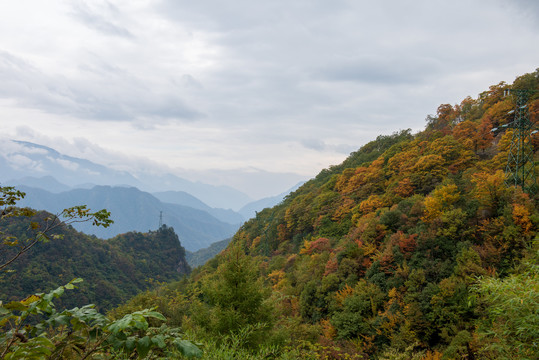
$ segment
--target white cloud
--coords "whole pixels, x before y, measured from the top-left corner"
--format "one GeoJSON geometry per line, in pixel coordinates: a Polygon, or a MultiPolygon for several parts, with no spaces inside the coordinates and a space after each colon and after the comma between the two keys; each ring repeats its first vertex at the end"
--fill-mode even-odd
{"type": "Polygon", "coordinates": [[[307,139],[303,139],[300,143],[306,148],[318,151],[322,151],[326,149],[326,144],[322,140],[311,138],[307,139]]]}
{"type": "Polygon", "coordinates": [[[33,160],[21,154],[7,154],[5,157],[6,159],[13,168],[19,170],[30,170],[39,173],[45,171],[42,167],[41,163],[33,160]]]}
{"type": "Polygon", "coordinates": [[[120,11],[114,5],[107,1],[103,3],[98,3],[94,2],[90,4],[84,1],[73,1],[73,15],[90,28],[108,35],[126,37],[133,37],[129,30],[119,25],[118,17],[122,15],[120,11]]]}
{"type": "Polygon", "coordinates": [[[49,160],[57,163],[64,168],[69,170],[76,171],[79,167],[79,165],[78,164],[68,160],[64,159],[56,159],[49,157],[48,158],[49,160]]]}

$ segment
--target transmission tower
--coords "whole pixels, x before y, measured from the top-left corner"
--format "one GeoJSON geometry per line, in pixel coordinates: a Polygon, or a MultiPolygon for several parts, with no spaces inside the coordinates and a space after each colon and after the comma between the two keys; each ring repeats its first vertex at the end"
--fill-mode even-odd
{"type": "Polygon", "coordinates": [[[507,165],[505,171],[505,181],[508,186],[519,186],[525,191],[532,194],[537,191],[537,187],[535,171],[534,152],[531,136],[538,131],[533,130],[534,124],[531,123],[527,102],[533,90],[521,89],[510,89],[505,92],[514,96],[516,108],[510,112],[514,114],[514,121],[502,127],[514,128],[509,152],[507,165]]]}
{"type": "Polygon", "coordinates": [[[162,215],[163,217],[163,213],[164,212],[160,211],[159,224],[159,228],[160,230],[163,226],[163,220],[162,215]]]}

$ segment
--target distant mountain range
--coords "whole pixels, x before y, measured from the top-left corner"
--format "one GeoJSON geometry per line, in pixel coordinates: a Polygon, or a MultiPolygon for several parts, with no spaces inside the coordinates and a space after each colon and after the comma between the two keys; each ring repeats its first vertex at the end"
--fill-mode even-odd
{"type": "Polygon", "coordinates": [[[174,228],[186,249],[192,252],[210,247],[213,243],[231,237],[243,222],[252,217],[264,208],[273,206],[281,202],[287,194],[298,188],[301,183],[279,195],[254,201],[250,201],[247,195],[229,187],[209,185],[197,182],[192,182],[170,174],[162,176],[142,175],[136,177],[124,171],[115,170],[88,160],[64,155],[51,148],[30,142],[12,141],[8,151],[0,152],[0,181],[3,186],[15,186],[28,194],[26,198],[19,205],[57,213],[65,208],[83,204],[94,210],[105,208],[110,212],[115,223],[108,228],[93,227],[88,224],[77,224],[75,229],[102,238],[108,238],[130,231],[145,231],[158,229],[161,211],[163,223],[174,228]],[[138,189],[153,191],[153,194],[138,189]],[[240,209],[237,213],[230,208],[240,209]]]}
{"type": "Polygon", "coordinates": [[[165,203],[169,203],[181,205],[204,211],[223,222],[231,224],[240,224],[249,219],[239,213],[229,209],[213,208],[209,206],[197,198],[184,191],[168,191],[164,192],[157,192],[153,194],[156,198],[165,203]]]}
{"type": "MultiPolygon", "coordinates": [[[[46,189],[52,192],[64,191],[54,179],[59,179],[70,188],[90,188],[96,185],[112,185],[133,186],[148,192],[161,192],[170,190],[187,192],[212,207],[238,209],[253,200],[249,196],[242,192],[227,186],[216,186],[187,180],[171,174],[154,175],[150,174],[140,174],[136,177],[125,171],[120,171],[80,158],[64,155],[53,149],[42,145],[23,141],[13,141],[8,151],[3,151],[0,155],[0,182],[14,182],[11,180],[22,179],[37,178],[44,179],[51,187],[46,189]]],[[[25,185],[43,188],[34,184],[25,185]]]]}
{"type": "Polygon", "coordinates": [[[287,191],[275,196],[265,198],[251,202],[242,207],[238,212],[247,220],[253,218],[256,214],[257,211],[261,211],[265,208],[270,208],[282,202],[287,195],[296,190],[306,182],[302,181],[297,184],[293,187],[287,191]]]}
{"type": "Polygon", "coordinates": [[[162,220],[164,224],[174,228],[185,248],[190,251],[195,251],[209,246],[215,242],[232,236],[242,222],[232,224],[223,222],[204,211],[190,207],[176,204],[164,203],[149,193],[143,192],[133,187],[122,187],[96,186],[91,189],[76,189],[55,194],[42,189],[23,186],[17,187],[27,194],[26,198],[20,201],[19,205],[47,211],[57,213],[65,208],[83,204],[94,210],[99,210],[105,208],[110,211],[114,224],[107,228],[99,228],[87,223],[73,224],[77,230],[103,238],[109,238],[130,231],[144,232],[158,229],[161,210],[163,215],[162,220]]]}

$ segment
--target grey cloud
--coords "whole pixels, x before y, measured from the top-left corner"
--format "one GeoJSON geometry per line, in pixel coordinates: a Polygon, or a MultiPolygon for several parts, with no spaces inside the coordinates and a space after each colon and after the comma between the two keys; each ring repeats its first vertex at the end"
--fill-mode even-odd
{"type": "Polygon", "coordinates": [[[8,76],[12,72],[19,72],[28,70],[32,70],[30,64],[22,59],[6,51],[0,50],[0,74],[3,76],[8,76]]]}
{"type": "Polygon", "coordinates": [[[514,0],[514,1],[507,3],[508,2],[504,2],[502,3],[510,4],[516,7],[516,8],[520,8],[523,12],[532,13],[535,17],[539,17],[539,3],[535,0],[514,0]]]}
{"type": "Polygon", "coordinates": [[[305,139],[301,140],[301,144],[306,148],[318,151],[323,151],[327,148],[325,142],[319,139],[309,138],[311,139],[305,139]]]}
{"type": "Polygon", "coordinates": [[[505,1],[501,1],[502,6],[505,6],[514,11],[518,18],[512,16],[510,21],[516,21],[520,22],[525,21],[531,24],[537,28],[539,28],[539,1],[535,0],[515,0],[509,2],[505,1]]]}
{"type": "Polygon", "coordinates": [[[179,20],[197,24],[197,25],[216,30],[247,28],[258,25],[267,21],[275,11],[275,9],[280,7],[278,3],[268,2],[257,2],[246,0],[226,1],[200,1],[178,0],[162,0],[159,7],[162,13],[166,16],[175,20],[179,20]]]}
{"type": "Polygon", "coordinates": [[[358,145],[343,144],[339,144],[333,147],[336,152],[343,154],[349,154],[352,152],[357,150],[358,149],[358,145]]]}
{"type": "Polygon", "coordinates": [[[13,99],[23,106],[27,106],[57,113],[66,112],[61,110],[65,108],[66,103],[65,99],[66,89],[61,83],[61,80],[48,81],[47,77],[26,60],[5,51],[0,51],[0,75],[2,79],[0,83],[0,97],[5,98],[13,99]]]}
{"type": "Polygon", "coordinates": [[[140,118],[144,121],[154,122],[159,119],[170,120],[195,120],[204,117],[202,113],[189,106],[179,97],[172,95],[160,95],[142,89],[126,90],[128,94],[109,93],[101,94],[96,91],[90,92],[82,88],[78,87],[72,90],[71,98],[76,104],[70,109],[75,115],[96,120],[134,121],[140,118]]]}
{"type": "Polygon", "coordinates": [[[430,76],[440,71],[440,67],[434,59],[417,58],[408,56],[384,55],[359,58],[354,60],[336,61],[330,65],[323,68],[314,73],[314,77],[329,81],[344,81],[359,82],[381,84],[417,84],[428,80],[430,76]]]}
{"type": "Polygon", "coordinates": [[[157,116],[166,119],[176,119],[193,120],[205,117],[205,114],[194,109],[185,104],[183,100],[177,97],[171,96],[166,96],[139,108],[141,113],[150,116],[157,116]]]}
{"type": "MultiPolygon", "coordinates": [[[[100,14],[94,11],[83,1],[78,1],[73,4],[72,13],[74,16],[88,27],[95,30],[108,35],[130,38],[133,36],[130,31],[120,26],[115,24],[100,14]]],[[[115,6],[108,2],[106,2],[106,7],[105,11],[109,12],[110,17],[115,17],[119,15],[119,11],[115,6]]]]}
{"type": "Polygon", "coordinates": [[[130,75],[122,68],[105,61],[98,56],[93,54],[91,62],[86,62],[78,65],[78,69],[82,72],[85,72],[94,76],[109,76],[118,77],[119,75],[128,76],[130,75]]]}
{"type": "MultiPolygon", "coordinates": [[[[22,105],[43,110],[50,113],[63,114],[70,114],[78,117],[97,120],[133,121],[140,117],[152,122],[163,120],[193,120],[204,117],[203,113],[190,106],[179,96],[171,92],[163,94],[155,92],[141,80],[112,66],[100,67],[98,62],[92,66],[92,72],[94,76],[90,78],[73,79],[45,74],[23,59],[5,51],[0,51],[0,97],[14,99],[22,105]]],[[[81,66],[83,70],[90,66],[81,66]]]]}
{"type": "Polygon", "coordinates": [[[175,85],[188,88],[197,89],[202,89],[204,88],[202,84],[193,77],[192,75],[188,74],[183,74],[180,81],[179,82],[174,79],[171,79],[171,82],[175,85]]]}
{"type": "Polygon", "coordinates": [[[5,51],[0,50],[0,77],[2,78],[2,82],[0,82],[0,95],[8,96],[11,94],[16,95],[27,92],[32,90],[34,76],[38,75],[37,70],[29,63],[23,59],[5,51]]]}
{"type": "Polygon", "coordinates": [[[327,144],[323,140],[312,138],[304,139],[300,141],[301,145],[308,149],[309,149],[321,152],[328,151],[334,151],[334,152],[347,155],[354,151],[358,149],[358,144],[353,145],[347,144],[337,144],[335,145],[331,144],[327,144]]]}
{"type": "Polygon", "coordinates": [[[356,5],[346,0],[335,0],[330,2],[306,0],[284,1],[263,1],[241,0],[230,1],[210,0],[193,1],[189,0],[161,0],[157,9],[165,16],[171,19],[196,25],[198,27],[224,32],[232,32],[246,29],[250,30],[268,27],[275,30],[282,24],[283,20],[302,26],[311,19],[318,23],[320,18],[349,11],[362,6],[363,1],[358,1],[356,5]]]}

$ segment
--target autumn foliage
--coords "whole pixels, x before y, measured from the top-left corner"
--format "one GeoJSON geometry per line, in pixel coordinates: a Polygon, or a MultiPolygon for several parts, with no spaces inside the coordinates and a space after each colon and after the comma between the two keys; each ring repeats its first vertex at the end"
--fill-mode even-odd
{"type": "MultiPolygon", "coordinates": [[[[412,135],[411,129],[379,136],[353,153],[341,164],[325,169],[273,208],[264,209],[240,228],[230,246],[246,266],[235,266],[227,251],[195,271],[182,289],[191,295],[183,320],[202,339],[217,326],[234,349],[248,347],[255,358],[312,359],[494,359],[507,358],[515,345],[528,358],[539,358],[539,353],[527,334],[537,334],[536,307],[530,306],[539,302],[537,275],[539,267],[537,232],[539,217],[536,195],[505,184],[505,171],[512,130],[492,130],[513,121],[508,111],[515,107],[512,97],[504,96],[505,89],[527,85],[539,90],[538,70],[516,79],[512,85],[501,82],[475,98],[467,97],[459,104],[442,104],[436,110],[436,114],[427,116],[425,130],[412,135]],[[230,274],[249,275],[241,285],[253,291],[257,300],[254,317],[234,282],[230,282],[230,274]],[[484,289],[504,289],[503,296],[495,298],[484,289]],[[530,291],[526,292],[513,279],[524,279],[530,291]],[[488,338],[491,333],[512,335],[496,339],[488,338]],[[235,293],[233,301],[221,300],[235,293]],[[503,313],[510,308],[512,319],[503,313]]],[[[535,120],[539,106],[537,91],[529,100],[530,114],[535,120]]],[[[235,353],[229,358],[243,358],[235,353]]],[[[216,345],[223,349],[225,342],[216,345]]]]}
{"type": "MultiPolygon", "coordinates": [[[[510,85],[500,82],[475,99],[468,97],[456,105],[444,104],[437,108],[435,116],[428,116],[425,130],[413,135],[407,130],[378,138],[355,152],[342,164],[325,170],[292,194],[278,207],[264,210],[241,228],[243,239],[235,242],[248,244],[261,235],[258,229],[267,228],[266,235],[272,239],[269,253],[264,253],[260,243],[246,250],[253,256],[262,257],[271,271],[261,271],[260,275],[268,279],[275,290],[287,297],[274,301],[285,303],[297,298],[300,322],[333,344],[355,348],[358,353],[390,359],[393,352],[407,354],[403,358],[423,359],[497,357],[481,340],[476,321],[484,316],[484,309],[475,303],[473,287],[481,277],[505,277],[532,246],[539,220],[535,197],[523,193],[521,189],[506,186],[504,180],[510,134],[492,129],[513,121],[508,111],[515,107],[513,99],[502,94],[510,85]],[[293,262],[284,261],[283,255],[293,258],[293,262]]],[[[525,80],[539,89],[539,71],[519,77],[512,86],[517,86],[525,80]]],[[[530,112],[534,118],[538,107],[538,93],[530,101],[530,112]]]]}

